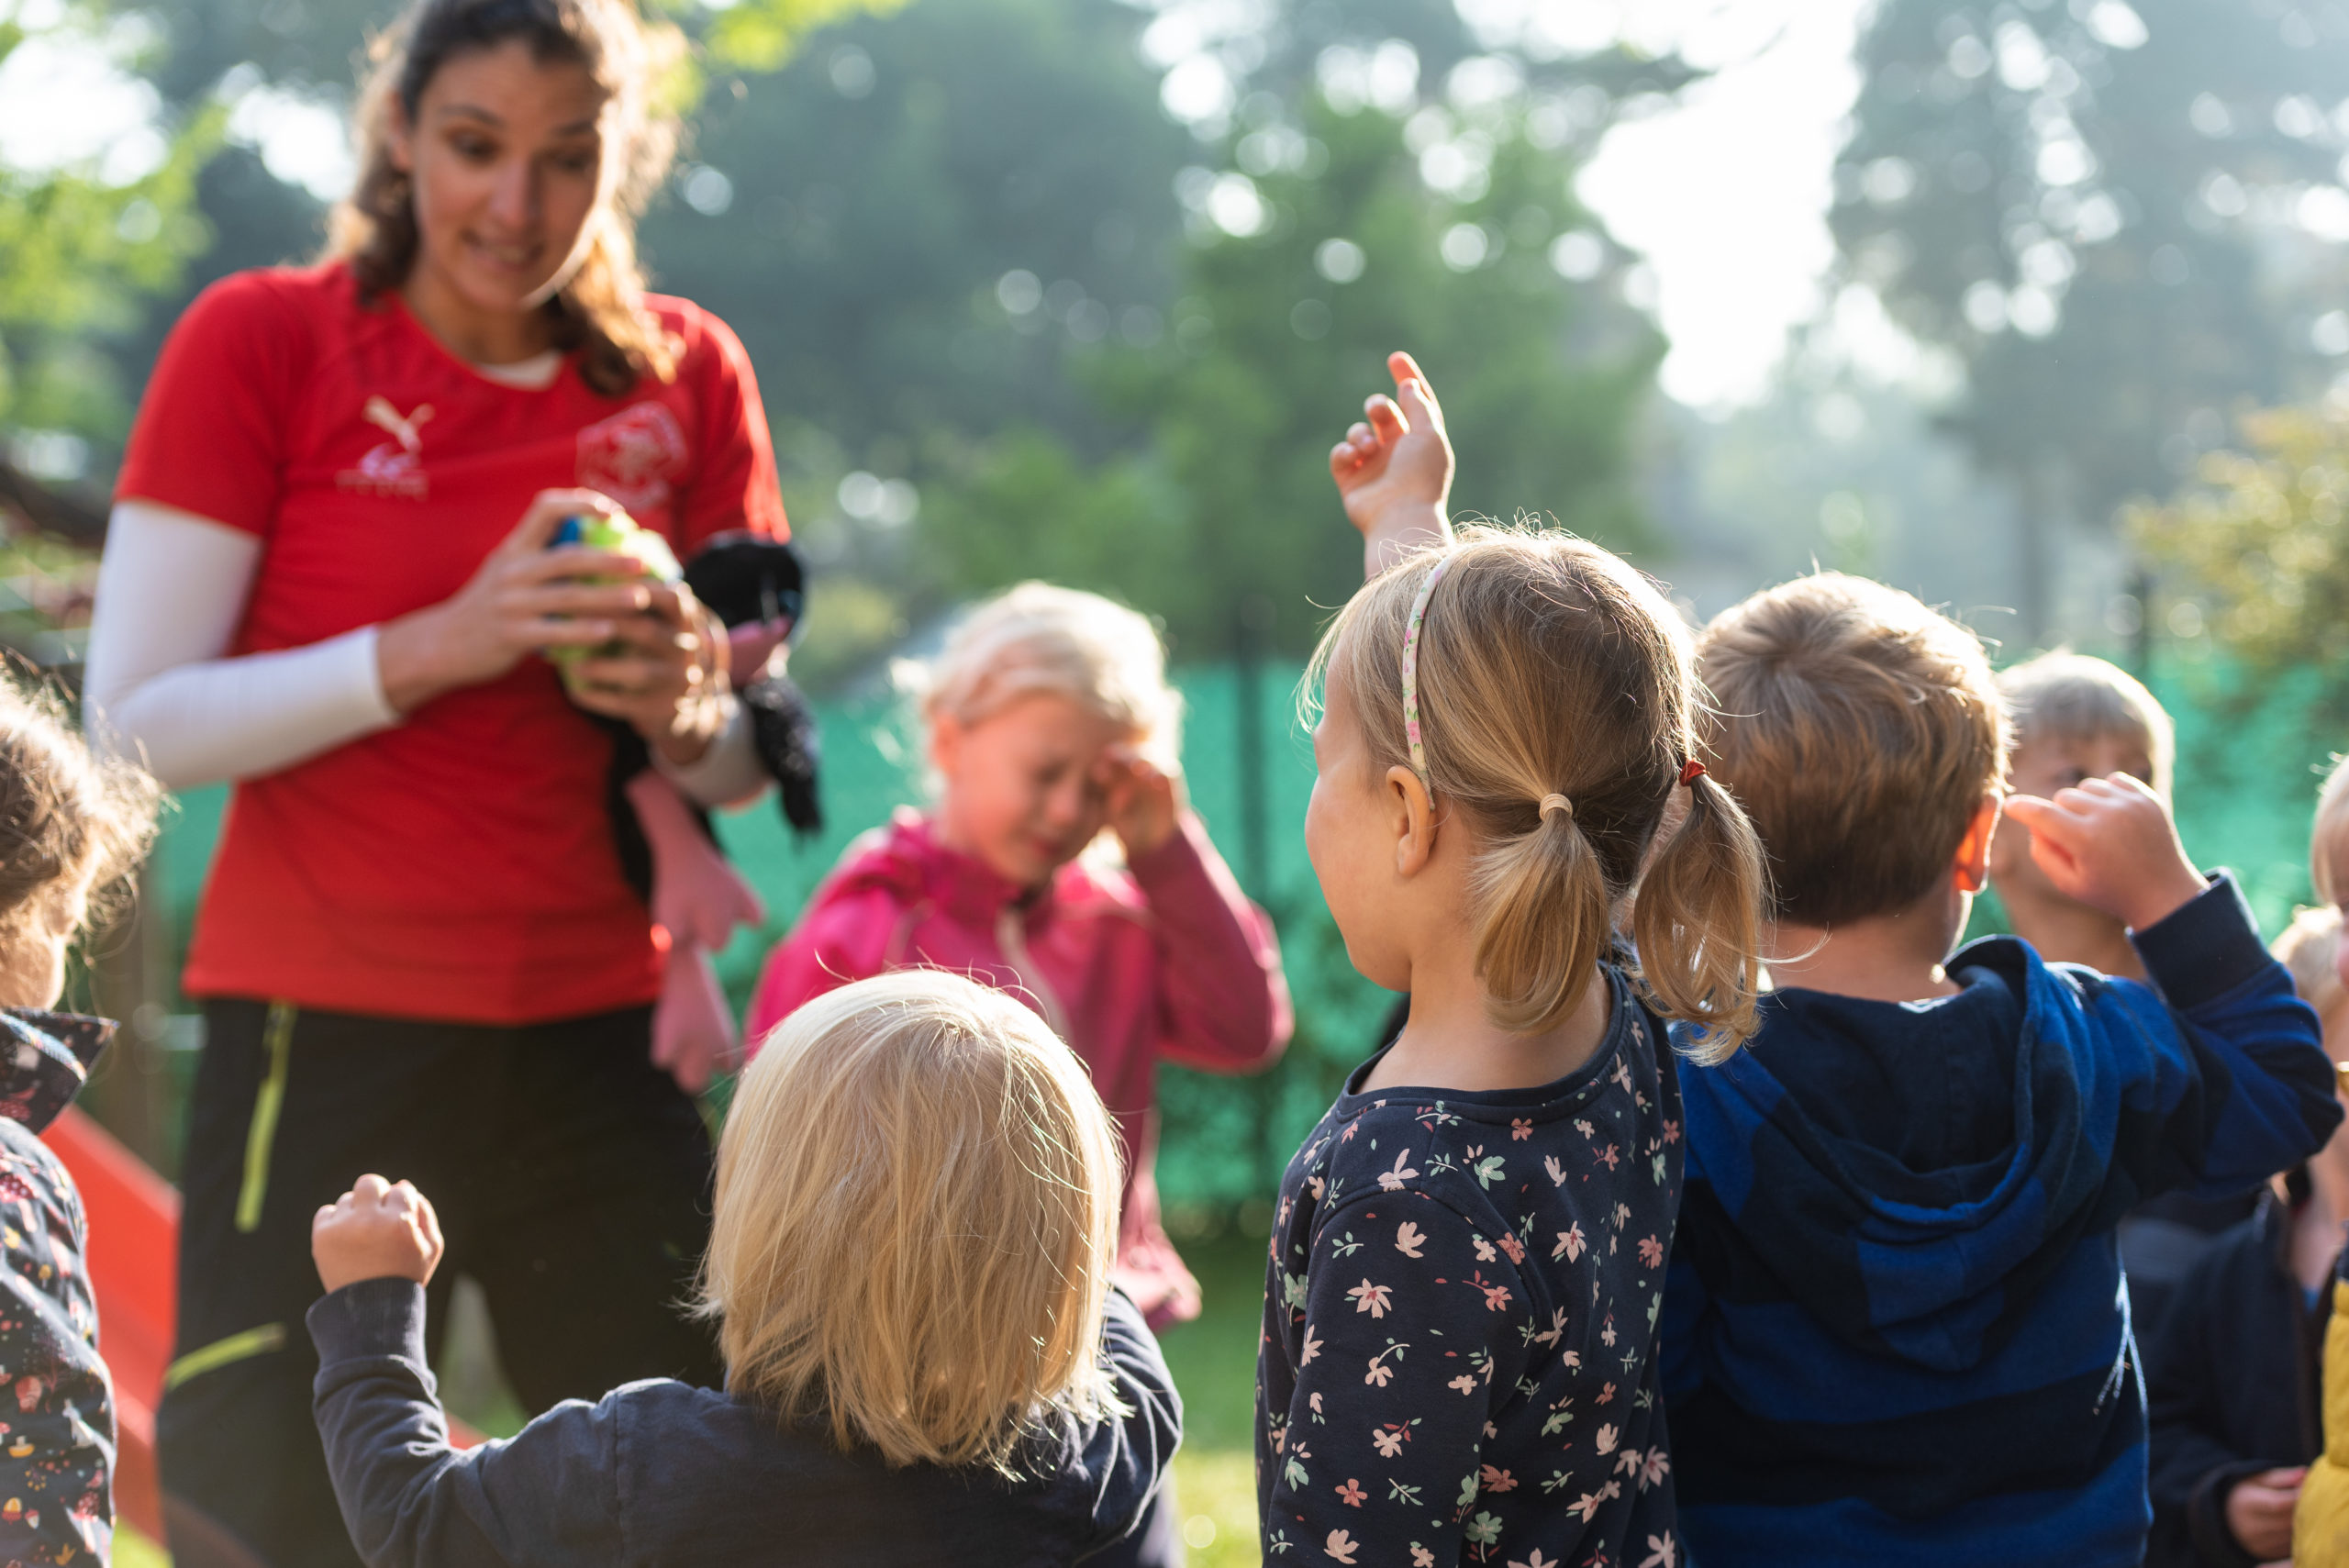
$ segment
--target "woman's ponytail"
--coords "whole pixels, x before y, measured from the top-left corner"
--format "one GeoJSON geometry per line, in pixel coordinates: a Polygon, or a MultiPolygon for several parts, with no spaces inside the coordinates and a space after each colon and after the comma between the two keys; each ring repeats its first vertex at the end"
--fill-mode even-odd
{"type": "Polygon", "coordinates": [[[1656,852],[1639,885],[1631,920],[1643,985],[1657,1011],[1668,1019],[1698,1027],[1693,1058],[1709,1065],[1727,1059],[1755,1031],[1760,912],[1766,901],[1767,872],[1761,843],[1735,797],[1710,777],[1698,773],[1688,782],[1688,810],[1678,828],[1656,852]]]}
{"type": "Polygon", "coordinates": [[[1581,1001],[1611,940],[1610,898],[1604,869],[1568,808],[1545,810],[1532,828],[1482,851],[1474,868],[1475,954],[1492,1023],[1510,1031],[1541,1031],[1561,1023],[1581,1001]]]}

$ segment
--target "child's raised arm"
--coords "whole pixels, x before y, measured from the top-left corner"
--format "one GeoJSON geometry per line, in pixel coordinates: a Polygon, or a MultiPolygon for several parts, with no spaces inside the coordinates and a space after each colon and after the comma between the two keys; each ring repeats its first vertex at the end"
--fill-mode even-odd
{"type": "Polygon", "coordinates": [[[1455,464],[1438,401],[1423,373],[1408,353],[1397,351],[1387,359],[1397,386],[1394,397],[1376,393],[1365,401],[1365,420],[1354,424],[1330,454],[1331,472],[1350,520],[1365,537],[1365,578],[1375,576],[1409,550],[1451,538],[1446,506],[1455,464]]]}
{"type": "Polygon", "coordinates": [[[2032,833],[2032,857],[2062,894],[2121,920],[2132,929],[2146,929],[2201,894],[2208,884],[2182,847],[2166,803],[2143,783],[2123,773],[2106,778],[2090,777],[2048,799],[2019,795],[2007,801],[2006,812],[2032,833]]]}
{"type": "Polygon", "coordinates": [[[2316,1016],[2294,993],[2289,974],[2268,954],[2240,891],[2227,875],[2207,880],[2185,852],[2165,802],[2134,777],[2118,774],[2057,791],[2051,799],[2014,796],[2006,808],[2032,833],[2032,857],[2063,894],[2125,922],[2158,998],[2149,998],[2131,982],[2111,982],[2096,1005],[2129,1013],[2152,1055],[2153,1121],[2119,1151],[2145,1195],[2181,1187],[2206,1197],[2226,1197],[2296,1163],[2321,1147],[2342,1118],[2316,1016]]]}

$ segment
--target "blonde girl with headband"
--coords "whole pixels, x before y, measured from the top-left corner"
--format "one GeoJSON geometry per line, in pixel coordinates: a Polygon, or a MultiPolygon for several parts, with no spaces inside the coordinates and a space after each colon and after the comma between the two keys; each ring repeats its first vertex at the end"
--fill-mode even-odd
{"type": "Polygon", "coordinates": [[[1692,645],[1681,620],[1642,575],[1606,550],[1562,534],[1477,528],[1453,537],[1442,511],[1452,464],[1434,397],[1407,358],[1396,356],[1401,393],[1333,454],[1333,470],[1376,573],[1337,617],[1314,661],[1322,695],[1307,849],[1352,961],[1368,979],[1409,995],[1409,1016],[1396,1041],[1357,1071],[1287,1168],[1276,1211],[1259,1370],[1259,1488],[1265,1553],[1292,1561],[1417,1568],[1464,1562],[1672,1563],[1679,1549],[1653,1340],[1681,1184],[1681,1108],[1666,1021],[1695,1025],[1709,1054],[1727,1055],[1752,1028],[1763,859],[1744,816],[1694,757],[1692,645]],[[1636,963],[1619,943],[1618,920],[1636,880],[1636,963]],[[1686,786],[1686,820],[1651,854],[1666,806],[1686,786]]]}

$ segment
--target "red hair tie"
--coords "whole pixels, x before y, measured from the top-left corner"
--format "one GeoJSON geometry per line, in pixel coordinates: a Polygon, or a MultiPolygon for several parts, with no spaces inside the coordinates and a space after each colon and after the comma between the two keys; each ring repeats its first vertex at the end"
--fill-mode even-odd
{"type": "Polygon", "coordinates": [[[1678,776],[1678,784],[1683,787],[1692,786],[1697,780],[1706,775],[1708,771],[1703,763],[1692,759],[1686,762],[1678,776]]]}

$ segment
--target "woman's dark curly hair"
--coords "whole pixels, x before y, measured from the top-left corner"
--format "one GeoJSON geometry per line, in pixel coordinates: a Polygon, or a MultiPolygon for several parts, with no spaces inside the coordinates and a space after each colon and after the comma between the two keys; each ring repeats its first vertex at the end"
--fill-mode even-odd
{"type": "Polygon", "coordinates": [[[618,396],[648,372],[664,382],[674,374],[677,347],[642,304],[644,278],[635,252],[634,219],[666,174],[676,148],[679,122],[669,96],[679,78],[685,42],[674,27],[643,20],[629,0],[416,0],[395,26],[374,39],[354,119],[362,163],[354,189],[333,211],[325,256],[348,262],[364,293],[373,295],[404,284],[420,244],[410,177],[394,163],[390,151],[395,107],[412,126],[425,89],[440,68],[452,57],[520,39],[540,61],[584,65],[611,97],[605,167],[617,174],[589,217],[584,258],[544,308],[553,324],[555,347],[578,352],[582,377],[599,393],[618,396]]]}

